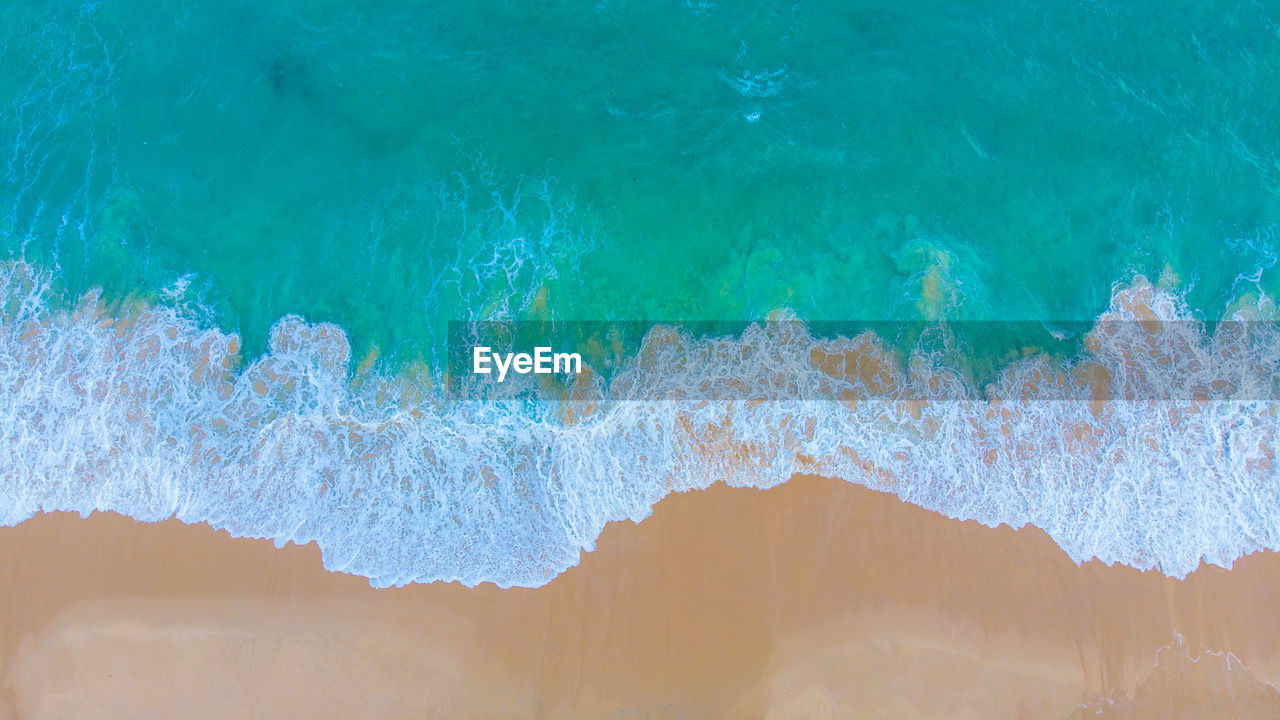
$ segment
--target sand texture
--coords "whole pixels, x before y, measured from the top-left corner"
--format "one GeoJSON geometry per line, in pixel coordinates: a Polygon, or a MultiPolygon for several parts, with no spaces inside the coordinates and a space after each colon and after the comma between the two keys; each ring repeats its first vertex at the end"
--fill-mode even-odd
{"type": "Polygon", "coordinates": [[[0,532],[0,717],[27,718],[734,718],[1280,718],[1280,573],[1280,555],[1245,556],[1231,571],[1204,566],[1183,581],[1094,562],[1078,567],[1041,531],[959,522],[839,480],[802,477],[769,491],[716,487],[667,498],[643,524],[614,523],[579,564],[543,588],[505,590],[442,584],[375,590],[362,578],[324,571],[317,547],[284,547],[178,522],[143,524],[115,515],[44,515],[0,532]]]}

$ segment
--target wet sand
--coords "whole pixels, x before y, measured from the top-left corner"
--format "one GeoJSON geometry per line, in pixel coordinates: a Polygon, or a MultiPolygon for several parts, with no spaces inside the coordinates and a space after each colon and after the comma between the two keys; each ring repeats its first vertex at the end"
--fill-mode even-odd
{"type": "Polygon", "coordinates": [[[804,477],[766,492],[722,487],[666,498],[643,524],[613,523],[581,563],[543,588],[505,590],[442,584],[373,590],[363,578],[325,572],[316,546],[284,548],[174,521],[148,525],[110,514],[39,516],[0,533],[0,716],[18,718],[426,718],[489,717],[855,718],[1280,717],[1280,649],[1280,556],[1266,552],[1241,559],[1231,571],[1205,566],[1183,581],[1094,562],[1078,567],[1041,531],[959,522],[842,481],[804,477]]]}

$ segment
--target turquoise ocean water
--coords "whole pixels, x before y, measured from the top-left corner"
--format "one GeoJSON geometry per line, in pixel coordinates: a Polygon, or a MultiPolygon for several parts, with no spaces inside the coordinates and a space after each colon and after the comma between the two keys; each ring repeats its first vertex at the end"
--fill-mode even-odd
{"type": "Polygon", "coordinates": [[[1211,327],[1219,319],[1274,320],[1280,217],[1280,9],[1269,3],[559,2],[103,2],[7,4],[0,15],[0,417],[0,522],[15,523],[42,509],[113,509],[144,519],[207,520],[234,533],[320,543],[328,566],[387,584],[444,579],[536,586],[575,562],[609,520],[644,517],[662,495],[719,481],[766,487],[802,470],[839,475],[955,516],[1044,527],[1069,553],[1184,574],[1203,558],[1223,564],[1254,548],[1280,548],[1280,476],[1272,462],[1279,426],[1270,394],[1280,346],[1269,323],[1245,343],[1211,327]],[[686,331],[664,351],[622,346],[587,411],[531,395],[453,402],[440,389],[450,320],[687,322],[777,319],[802,321],[719,335],[686,331]],[[912,344],[818,330],[823,321],[924,322],[968,333],[960,351],[934,354],[912,344]],[[813,349],[884,360],[885,382],[873,392],[858,371],[833,378],[813,349]],[[705,389],[727,375],[779,390],[767,404],[705,389]],[[1068,383],[1014,406],[993,405],[987,383],[1011,397],[1061,370],[1068,383]],[[1096,407],[1091,368],[1103,368],[1120,402],[1096,407]],[[645,387],[656,402],[609,390],[614,381],[645,387]],[[1138,319],[1171,321],[1156,346],[1138,319]],[[1090,341],[1061,329],[1099,323],[1090,341]],[[1018,321],[998,333],[986,321],[1018,321]]]}

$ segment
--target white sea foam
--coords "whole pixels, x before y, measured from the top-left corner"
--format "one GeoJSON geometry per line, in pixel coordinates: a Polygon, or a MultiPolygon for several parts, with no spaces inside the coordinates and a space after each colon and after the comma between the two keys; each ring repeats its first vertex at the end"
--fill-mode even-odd
{"type": "MultiPolygon", "coordinates": [[[[564,403],[517,396],[465,401],[437,389],[432,373],[350,377],[348,341],[340,328],[288,316],[275,324],[266,356],[241,364],[236,336],[206,328],[171,307],[145,307],[113,319],[91,295],[70,311],[54,311],[45,276],[25,264],[0,265],[0,524],[15,524],[39,511],[114,510],[148,522],[172,516],[282,543],[318,541],[328,568],[368,576],[376,586],[438,580],[537,586],[576,562],[610,520],[644,518],[666,494],[724,481],[737,486],[770,487],[801,471],[842,477],[955,517],[1044,528],[1077,562],[1094,557],[1183,576],[1202,560],[1225,565],[1253,549],[1280,549],[1280,484],[1274,460],[1278,425],[1272,383],[1280,361],[1280,338],[1272,324],[1225,326],[1214,332],[1194,321],[1179,297],[1139,279],[1119,287],[1078,357],[1066,365],[1035,356],[1010,364],[989,388],[972,388],[936,355],[919,353],[902,368],[871,334],[842,339],[815,339],[800,322],[755,325],[736,337],[693,338],[659,327],[609,386],[598,379],[564,403]]],[[[1266,300],[1235,311],[1238,319],[1270,319],[1266,300]]]]}

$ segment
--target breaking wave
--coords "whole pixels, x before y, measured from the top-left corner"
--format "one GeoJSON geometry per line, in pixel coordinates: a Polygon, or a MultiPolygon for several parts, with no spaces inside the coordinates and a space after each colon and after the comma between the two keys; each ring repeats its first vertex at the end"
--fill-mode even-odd
{"type": "Polygon", "coordinates": [[[1110,304],[1069,361],[1034,353],[1003,366],[995,380],[980,388],[938,354],[920,350],[901,360],[875,334],[820,338],[799,322],[754,325],[734,336],[698,337],[657,326],[617,373],[583,378],[559,401],[534,393],[471,400],[449,395],[436,371],[420,366],[389,375],[349,370],[350,348],[343,329],[287,315],[274,326],[266,355],[241,359],[238,336],[203,326],[180,308],[149,305],[111,314],[93,293],[60,310],[46,275],[23,262],[0,266],[0,524],[13,525],[40,511],[116,511],[143,521],[207,522],[233,534],[320,545],[327,569],[365,575],[377,586],[444,580],[539,586],[574,564],[610,521],[644,518],[662,497],[717,482],[766,489],[798,473],[830,475],[883,491],[952,517],[1043,528],[1076,562],[1094,558],[1182,576],[1204,561],[1224,565],[1255,549],[1280,549],[1280,490],[1274,456],[1278,427],[1274,382],[1280,362],[1280,335],[1266,297],[1235,305],[1226,325],[1198,323],[1180,296],[1138,277],[1115,287],[1110,304]],[[642,396],[616,390],[644,386],[642,396]]]}

